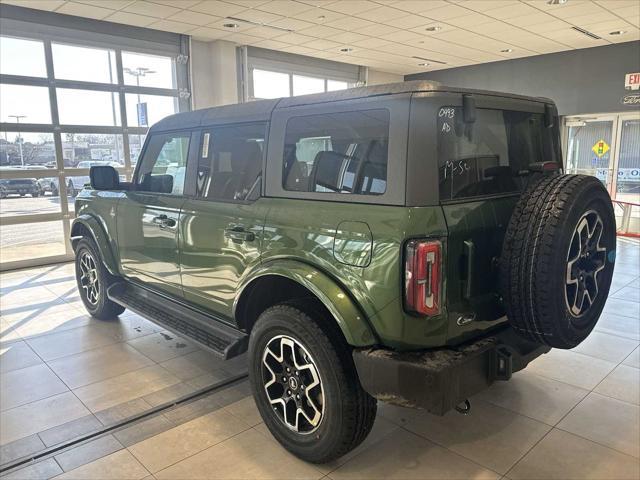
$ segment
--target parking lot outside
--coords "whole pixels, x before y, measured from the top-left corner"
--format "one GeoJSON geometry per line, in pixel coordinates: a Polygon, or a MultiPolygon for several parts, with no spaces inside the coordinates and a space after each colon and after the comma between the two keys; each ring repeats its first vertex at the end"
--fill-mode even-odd
{"type": "MultiPolygon", "coordinates": [[[[47,221],[36,223],[26,223],[10,225],[3,225],[0,229],[0,262],[5,262],[58,255],[65,255],[65,242],[64,233],[61,221],[47,221]]],[[[28,196],[12,196],[0,200],[0,218],[13,217],[23,215],[60,213],[60,197],[46,194],[35,198],[28,196]]],[[[73,197],[68,197],[69,206],[73,208],[73,197]]]]}

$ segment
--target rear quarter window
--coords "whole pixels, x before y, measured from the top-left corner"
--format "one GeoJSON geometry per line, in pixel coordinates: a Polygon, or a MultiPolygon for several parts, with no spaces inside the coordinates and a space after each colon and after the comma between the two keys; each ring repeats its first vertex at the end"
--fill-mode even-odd
{"type": "Polygon", "coordinates": [[[530,164],[545,161],[559,162],[557,132],[557,126],[550,128],[544,127],[544,114],[517,111],[490,109],[477,109],[476,121],[472,123],[463,123],[462,107],[442,107],[438,113],[438,137],[439,193],[442,201],[466,198],[515,193],[521,191],[526,183],[530,164]]]}
{"type": "Polygon", "coordinates": [[[390,114],[386,108],[360,111],[328,113],[290,118],[286,125],[282,172],[282,186],[287,191],[371,195],[383,195],[387,188],[387,174],[390,114]]]}

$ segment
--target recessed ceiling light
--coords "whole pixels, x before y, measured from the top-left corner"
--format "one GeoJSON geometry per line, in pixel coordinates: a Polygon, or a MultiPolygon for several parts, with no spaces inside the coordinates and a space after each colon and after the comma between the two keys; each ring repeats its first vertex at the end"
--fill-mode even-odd
{"type": "Polygon", "coordinates": [[[567,3],[568,0],[547,0],[547,4],[552,5],[561,5],[567,3]]]}
{"type": "Polygon", "coordinates": [[[235,29],[239,28],[239,25],[236,23],[227,23],[223,24],[223,27],[228,28],[235,29]]]}
{"type": "Polygon", "coordinates": [[[616,30],[611,32],[610,31],[609,35],[622,35],[626,33],[626,31],[624,30],[616,30]]]}
{"type": "Polygon", "coordinates": [[[501,52],[504,53],[509,53],[513,52],[513,49],[509,48],[505,49],[502,49],[501,52]]]}
{"type": "Polygon", "coordinates": [[[325,15],[321,15],[316,18],[319,20],[325,20],[326,18],[326,16],[325,15]]]}
{"type": "Polygon", "coordinates": [[[353,50],[354,49],[350,48],[346,47],[348,48],[342,48],[341,47],[340,52],[348,53],[346,52],[352,52],[353,50]]]}
{"type": "Polygon", "coordinates": [[[423,62],[424,63],[419,63],[418,66],[420,66],[425,67],[430,65],[429,63],[423,62]]]}
{"type": "Polygon", "coordinates": [[[427,31],[433,32],[442,30],[442,27],[440,26],[431,26],[424,29],[427,31]]]}

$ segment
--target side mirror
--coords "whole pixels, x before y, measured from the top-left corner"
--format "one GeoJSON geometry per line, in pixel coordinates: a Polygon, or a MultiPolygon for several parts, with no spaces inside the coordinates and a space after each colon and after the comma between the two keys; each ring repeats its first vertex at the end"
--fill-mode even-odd
{"type": "Polygon", "coordinates": [[[120,184],[119,175],[115,168],[111,166],[91,166],[89,174],[91,187],[96,190],[116,190],[120,189],[120,184]]]}

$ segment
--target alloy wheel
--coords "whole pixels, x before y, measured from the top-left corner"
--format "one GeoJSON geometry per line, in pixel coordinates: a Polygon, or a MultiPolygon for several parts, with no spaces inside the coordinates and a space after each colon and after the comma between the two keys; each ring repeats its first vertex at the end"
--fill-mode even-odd
{"type": "Polygon", "coordinates": [[[81,271],[80,281],[86,300],[92,305],[97,305],[100,293],[100,284],[98,278],[98,274],[95,260],[90,252],[84,250],[80,257],[80,273],[81,271]]]}
{"type": "Polygon", "coordinates": [[[277,417],[291,430],[301,434],[308,434],[314,432],[320,425],[323,418],[325,402],[324,391],[321,376],[312,357],[303,345],[294,338],[283,335],[279,335],[272,338],[265,347],[262,358],[262,377],[265,391],[268,399],[277,417]]]}
{"type": "Polygon", "coordinates": [[[602,219],[596,211],[590,210],[580,218],[574,231],[567,256],[565,295],[567,306],[571,314],[575,317],[583,317],[594,303],[599,291],[599,283],[598,274],[605,268],[607,257],[606,248],[600,244],[604,228],[602,219]]]}

